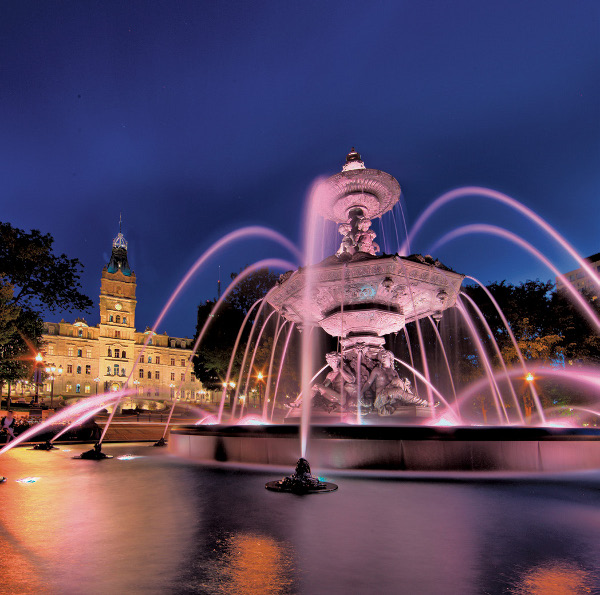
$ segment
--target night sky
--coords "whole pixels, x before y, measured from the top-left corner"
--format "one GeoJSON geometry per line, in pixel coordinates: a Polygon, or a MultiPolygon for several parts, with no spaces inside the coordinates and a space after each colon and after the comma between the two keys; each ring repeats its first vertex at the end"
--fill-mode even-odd
{"type": "MultiPolygon", "coordinates": [[[[314,178],[339,172],[347,152],[355,145],[368,167],[384,170],[398,179],[409,224],[440,194],[460,186],[481,185],[509,194],[541,214],[586,257],[600,251],[600,2],[591,0],[353,2],[80,1],[66,2],[9,0],[0,8],[0,219],[27,230],[35,228],[54,236],[56,251],[82,260],[84,291],[97,302],[102,268],[107,262],[122,212],[124,234],[129,243],[129,260],[138,277],[137,329],[152,324],[182,275],[212,242],[242,225],[267,225],[299,243],[305,196],[314,178]]],[[[472,235],[443,246],[434,255],[453,269],[489,281],[555,278],[551,271],[503,239],[472,235]]],[[[481,197],[453,202],[437,214],[417,237],[412,251],[426,253],[437,237],[465,223],[495,223],[527,237],[565,272],[578,266],[519,215],[481,197]]],[[[272,242],[248,240],[210,260],[158,329],[176,336],[193,336],[197,303],[215,297],[219,264],[222,278],[263,257],[293,258],[272,242]]],[[[49,319],[73,321],[76,315],[57,313],[49,319]]],[[[86,320],[98,323],[97,304],[86,320]]]]}

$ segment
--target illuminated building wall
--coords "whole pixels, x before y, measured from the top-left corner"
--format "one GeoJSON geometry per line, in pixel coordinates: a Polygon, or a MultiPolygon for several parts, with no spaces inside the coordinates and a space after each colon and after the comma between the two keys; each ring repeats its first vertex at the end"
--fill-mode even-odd
{"type": "MultiPolygon", "coordinates": [[[[62,396],[66,398],[81,397],[124,387],[136,361],[140,355],[136,369],[128,384],[129,388],[135,388],[138,394],[146,398],[163,400],[173,397],[188,400],[197,400],[203,387],[196,379],[191,366],[186,370],[187,363],[192,352],[193,340],[152,333],[151,341],[140,356],[143,346],[151,331],[137,332],[135,326],[136,290],[136,277],[127,260],[127,243],[120,231],[114,240],[110,261],[102,270],[99,301],[100,323],[95,327],[88,326],[85,320],[78,319],[73,324],[64,322],[44,322],[44,366],[51,364],[62,367],[63,375],[56,375],[54,385],[54,397],[62,396]]],[[[47,398],[51,388],[50,380],[46,379],[41,395],[47,398]]]]}
{"type": "MultiPolygon", "coordinates": [[[[565,273],[564,276],[576,287],[578,291],[586,290],[592,293],[593,299],[598,299],[598,293],[597,286],[591,282],[590,278],[582,268],[579,268],[565,273]]],[[[598,271],[600,271],[600,252],[591,256],[586,259],[591,263],[592,267],[598,271]]],[[[556,278],[556,285],[558,290],[564,289],[564,286],[560,280],[561,279],[556,278]]]]}

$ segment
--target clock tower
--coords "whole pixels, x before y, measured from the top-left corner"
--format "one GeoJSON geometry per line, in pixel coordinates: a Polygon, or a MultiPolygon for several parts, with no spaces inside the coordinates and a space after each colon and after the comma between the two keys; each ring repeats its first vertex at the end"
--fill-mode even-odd
{"type": "Polygon", "coordinates": [[[101,278],[101,289],[99,298],[100,318],[99,330],[100,356],[99,376],[104,382],[105,389],[117,389],[123,386],[130,372],[134,361],[136,289],[136,277],[129,265],[127,255],[127,242],[120,229],[113,241],[111,257],[107,265],[103,268],[101,278]]]}

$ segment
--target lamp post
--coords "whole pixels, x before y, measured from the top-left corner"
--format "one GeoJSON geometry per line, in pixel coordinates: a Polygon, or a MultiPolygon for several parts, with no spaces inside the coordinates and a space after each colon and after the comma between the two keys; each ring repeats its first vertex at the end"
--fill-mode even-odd
{"type": "Polygon", "coordinates": [[[37,406],[39,399],[39,388],[40,378],[41,372],[39,367],[43,359],[41,353],[37,353],[35,357],[35,371],[34,375],[35,387],[35,393],[34,402],[37,406]]]}
{"type": "Polygon", "coordinates": [[[95,393],[97,396],[98,392],[98,384],[100,380],[99,376],[94,378],[95,386],[95,393]]]}
{"type": "Polygon", "coordinates": [[[175,399],[174,390],[175,385],[172,383],[169,384],[170,392],[170,396],[172,401],[176,400],[175,399]]]}
{"type": "Polygon", "coordinates": [[[262,409],[262,389],[263,375],[260,371],[257,375],[258,382],[259,396],[259,408],[262,409]]]}
{"type": "Polygon", "coordinates": [[[57,368],[53,363],[45,368],[46,373],[50,374],[51,384],[51,397],[50,408],[53,409],[53,404],[54,386],[55,376],[56,374],[60,375],[63,371],[62,367],[58,366],[57,368]]]}
{"type": "Polygon", "coordinates": [[[133,383],[135,386],[135,393],[137,397],[139,394],[139,381],[138,379],[134,379],[133,383]]]}
{"type": "Polygon", "coordinates": [[[526,389],[523,397],[523,401],[525,410],[525,416],[528,423],[530,423],[532,418],[532,414],[534,402],[532,397],[533,385],[535,379],[534,375],[529,371],[525,377],[525,381],[529,384],[528,389],[526,389]]]}

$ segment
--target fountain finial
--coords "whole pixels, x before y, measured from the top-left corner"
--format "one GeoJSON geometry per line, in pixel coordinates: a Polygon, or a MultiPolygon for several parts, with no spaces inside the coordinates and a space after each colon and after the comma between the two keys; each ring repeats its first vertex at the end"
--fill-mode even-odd
{"type": "Polygon", "coordinates": [[[345,163],[343,167],[343,171],[353,170],[360,169],[365,169],[364,163],[361,158],[361,155],[352,147],[351,151],[347,154],[345,163]]]}

